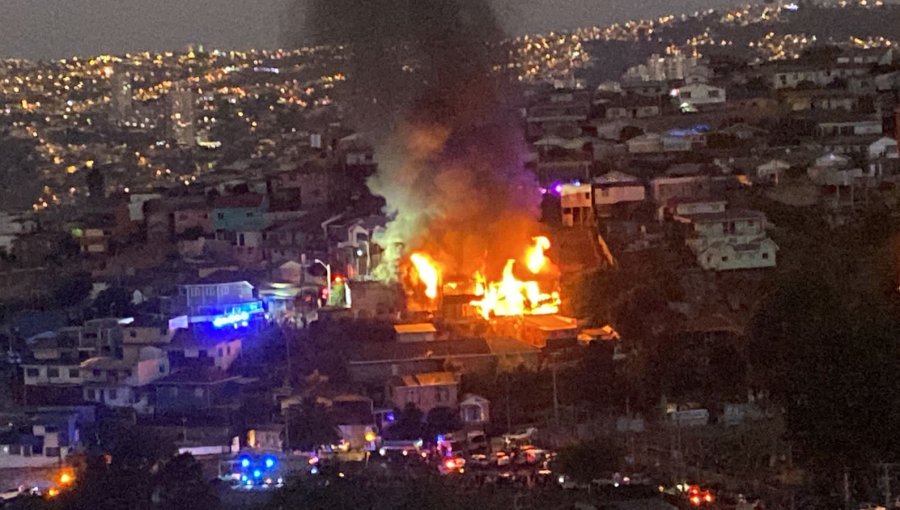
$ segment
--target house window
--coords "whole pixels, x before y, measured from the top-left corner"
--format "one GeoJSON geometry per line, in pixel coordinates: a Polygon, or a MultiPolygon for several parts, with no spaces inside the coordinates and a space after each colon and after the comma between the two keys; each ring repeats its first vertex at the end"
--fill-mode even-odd
{"type": "Polygon", "coordinates": [[[449,402],[450,398],[449,396],[449,392],[448,388],[440,387],[436,389],[435,400],[439,403],[444,403],[449,402]]]}
{"type": "Polygon", "coordinates": [[[26,370],[26,376],[30,378],[35,378],[39,377],[40,373],[40,370],[36,368],[29,368],[27,369],[26,370]]]}
{"type": "Polygon", "coordinates": [[[227,346],[226,351],[227,355],[231,355],[232,351],[230,346],[227,346]]]}
{"type": "Polygon", "coordinates": [[[712,98],[716,98],[720,97],[719,90],[709,90],[708,95],[708,97],[712,98]]]}
{"type": "Polygon", "coordinates": [[[222,347],[218,348],[218,357],[220,358],[224,356],[224,351],[222,347]]]}
{"type": "Polygon", "coordinates": [[[766,260],[770,259],[769,258],[769,253],[765,252],[762,254],[762,258],[766,260]]]}
{"type": "Polygon", "coordinates": [[[92,375],[95,377],[101,377],[102,373],[101,370],[96,370],[96,369],[92,371],[92,375]]]}
{"type": "Polygon", "coordinates": [[[610,190],[607,188],[603,188],[601,193],[603,197],[608,197],[610,193],[610,190]]]}
{"type": "Polygon", "coordinates": [[[96,400],[96,391],[93,389],[88,389],[86,393],[87,395],[87,400],[93,401],[96,400]]]}
{"type": "Polygon", "coordinates": [[[50,457],[55,458],[60,456],[60,448],[58,447],[46,447],[44,453],[45,457],[50,457]]]}
{"type": "Polygon", "coordinates": [[[254,213],[252,212],[247,212],[246,215],[247,218],[252,218],[254,215],[254,213]]]}
{"type": "Polygon", "coordinates": [[[166,372],[166,365],[162,364],[159,367],[159,371],[161,374],[165,374],[166,372]]]}
{"type": "Polygon", "coordinates": [[[683,91],[680,93],[680,97],[683,99],[689,99],[692,97],[692,93],[689,91],[683,91]]]}
{"type": "Polygon", "coordinates": [[[69,377],[72,378],[78,378],[80,375],[79,369],[70,369],[69,372],[69,377]]]}
{"type": "Polygon", "coordinates": [[[224,213],[219,213],[218,212],[217,217],[219,220],[224,220],[225,216],[224,213]]]}
{"type": "Polygon", "coordinates": [[[137,336],[138,336],[136,331],[132,330],[133,331],[129,331],[129,336],[132,338],[137,338],[137,336]]]}
{"type": "Polygon", "coordinates": [[[60,376],[60,372],[58,368],[48,368],[48,377],[53,378],[57,378],[60,376]]]}
{"type": "Polygon", "coordinates": [[[118,396],[118,394],[117,389],[109,389],[107,393],[107,401],[114,400],[112,401],[117,400],[118,396]]]}

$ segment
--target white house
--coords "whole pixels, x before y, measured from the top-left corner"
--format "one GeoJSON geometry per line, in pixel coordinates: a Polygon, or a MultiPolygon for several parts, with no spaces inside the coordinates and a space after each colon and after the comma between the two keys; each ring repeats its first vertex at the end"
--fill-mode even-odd
{"type": "Polygon", "coordinates": [[[709,196],[711,191],[711,181],[709,176],[703,175],[688,175],[690,176],[658,177],[652,179],[650,185],[651,195],[654,201],[658,204],[666,204],[670,200],[674,198],[691,200],[705,198],[709,196]]]}
{"type": "Polygon", "coordinates": [[[729,210],[723,212],[690,216],[680,219],[691,227],[686,243],[697,258],[698,265],[704,269],[717,271],[776,267],[777,246],[766,234],[767,219],[762,212],[745,210],[729,210]]]}
{"type": "Polygon", "coordinates": [[[169,374],[169,359],[161,349],[147,346],[139,350],[137,359],[129,360],[101,357],[90,358],[81,363],[80,369],[83,380],[83,396],[85,401],[100,403],[110,407],[129,407],[140,413],[152,412],[151,391],[148,387],[151,383],[169,374]]]}
{"type": "Polygon", "coordinates": [[[613,171],[608,173],[594,178],[593,183],[594,205],[598,207],[604,207],[620,203],[635,202],[640,202],[646,199],[646,189],[643,182],[637,177],[618,171],[613,171]]]}
{"type": "Polygon", "coordinates": [[[848,79],[855,76],[862,76],[870,73],[870,65],[857,63],[825,66],[809,63],[800,64],[777,62],[770,67],[771,75],[771,84],[774,89],[779,90],[787,88],[794,88],[806,81],[820,87],[824,87],[839,79],[848,79]]]}
{"type": "Polygon", "coordinates": [[[900,158],[900,154],[898,154],[898,144],[897,140],[889,137],[882,137],[868,146],[868,155],[869,159],[896,159],[900,158]]]}
{"type": "Polygon", "coordinates": [[[0,211],[0,253],[11,253],[13,248],[14,241],[21,235],[33,232],[37,230],[37,224],[30,216],[22,214],[11,214],[0,211]]]}
{"type": "Polygon", "coordinates": [[[662,221],[665,216],[665,212],[669,211],[675,219],[682,221],[689,221],[689,217],[697,215],[721,213],[725,211],[727,206],[727,200],[705,199],[697,199],[679,200],[675,199],[673,204],[660,207],[659,212],[659,220],[662,221]]]}
{"type": "Polygon", "coordinates": [[[655,133],[646,133],[646,134],[638,136],[626,141],[628,152],[633,154],[652,153],[662,152],[662,140],[660,135],[655,133]]]}
{"type": "Polygon", "coordinates": [[[71,410],[51,410],[37,411],[14,417],[5,417],[5,422],[0,429],[0,469],[50,468],[60,465],[80,444],[80,425],[81,415],[79,411],[71,410]]]}
{"type": "Polygon", "coordinates": [[[857,178],[861,178],[864,174],[862,168],[853,168],[850,158],[836,154],[830,153],[817,158],[812,166],[807,169],[807,175],[814,184],[818,185],[847,186],[853,183],[857,178]]]}
{"type": "Polygon", "coordinates": [[[759,183],[769,183],[777,185],[783,177],[785,171],[787,171],[791,166],[790,164],[782,160],[774,159],[756,167],[755,181],[759,183]]]}
{"type": "Polygon", "coordinates": [[[592,184],[563,184],[561,191],[561,199],[562,219],[564,226],[580,226],[593,224],[593,211],[592,184]]]}
{"type": "Polygon", "coordinates": [[[673,103],[678,107],[683,110],[690,107],[696,107],[716,105],[723,105],[726,101],[726,96],[725,89],[700,82],[688,84],[669,92],[673,103]]]}
{"type": "Polygon", "coordinates": [[[845,116],[829,116],[821,120],[816,123],[816,134],[819,138],[842,136],[852,136],[881,135],[883,132],[883,124],[881,118],[877,118],[872,115],[861,115],[849,114],[845,116]]]}

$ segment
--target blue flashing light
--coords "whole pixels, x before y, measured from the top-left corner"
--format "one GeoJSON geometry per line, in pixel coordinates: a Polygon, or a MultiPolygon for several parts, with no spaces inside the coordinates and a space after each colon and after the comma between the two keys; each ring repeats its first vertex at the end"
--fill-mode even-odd
{"type": "Polygon", "coordinates": [[[443,443],[445,438],[444,437],[443,435],[438,435],[436,438],[436,442],[439,443],[443,443]]]}
{"type": "Polygon", "coordinates": [[[249,312],[240,312],[235,314],[219,316],[215,318],[212,323],[214,327],[219,328],[231,325],[236,326],[239,324],[248,322],[250,318],[249,312]]]}
{"type": "Polygon", "coordinates": [[[253,471],[253,478],[258,479],[262,477],[262,471],[258,469],[257,469],[253,471]]]}
{"type": "Polygon", "coordinates": [[[385,416],[385,420],[388,422],[394,422],[396,419],[395,413],[391,412],[392,413],[387,413],[385,416]]]}
{"type": "Polygon", "coordinates": [[[250,459],[246,457],[244,457],[240,459],[240,463],[241,467],[246,469],[247,468],[250,466],[250,459]]]}
{"type": "Polygon", "coordinates": [[[244,482],[248,481],[248,477],[245,475],[241,475],[240,481],[244,482]]]}
{"type": "Polygon", "coordinates": [[[264,464],[267,469],[271,469],[275,466],[276,462],[275,458],[270,456],[267,456],[264,460],[264,464]]]}
{"type": "Polygon", "coordinates": [[[319,472],[318,468],[317,467],[313,467],[311,470],[311,474],[314,475],[318,474],[319,472]]]}

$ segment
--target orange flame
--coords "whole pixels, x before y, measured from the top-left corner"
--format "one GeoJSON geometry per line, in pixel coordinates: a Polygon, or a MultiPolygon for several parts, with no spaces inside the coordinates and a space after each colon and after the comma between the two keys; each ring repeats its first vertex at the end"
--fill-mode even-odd
{"type": "Polygon", "coordinates": [[[439,271],[437,266],[431,258],[424,254],[420,253],[415,253],[410,256],[410,260],[415,268],[419,278],[425,286],[425,295],[430,299],[436,299],[438,294],[439,275],[439,271]]]}
{"type": "Polygon", "coordinates": [[[501,281],[485,283],[476,281],[476,295],[480,295],[481,299],[470,302],[485,319],[502,316],[514,316],[527,314],[534,315],[558,313],[561,298],[557,292],[548,293],[541,290],[539,282],[535,281],[523,281],[516,278],[513,271],[515,261],[511,259],[506,262],[501,281]],[[477,293],[483,289],[483,294],[477,293]]]}
{"type": "Polygon", "coordinates": [[[530,272],[537,275],[545,266],[547,262],[544,252],[549,249],[551,245],[549,239],[546,237],[541,236],[533,238],[535,243],[533,247],[529,248],[526,255],[526,264],[530,272]]]}
{"type": "MultiPolygon", "coordinates": [[[[547,282],[545,278],[537,278],[533,280],[521,280],[515,275],[516,259],[508,259],[498,281],[488,280],[482,272],[478,271],[474,273],[470,284],[463,284],[477,299],[470,302],[483,318],[529,315],[538,315],[558,313],[561,301],[559,293],[542,290],[542,284],[547,282]]],[[[437,298],[440,281],[440,267],[431,256],[423,252],[415,252],[408,258],[414,268],[419,281],[425,288],[425,296],[432,300],[437,298]]],[[[543,236],[533,238],[535,244],[525,250],[524,263],[531,274],[549,273],[551,263],[544,253],[551,247],[550,240],[543,236]]],[[[448,282],[445,287],[453,291],[460,290],[459,282],[448,282]]]]}

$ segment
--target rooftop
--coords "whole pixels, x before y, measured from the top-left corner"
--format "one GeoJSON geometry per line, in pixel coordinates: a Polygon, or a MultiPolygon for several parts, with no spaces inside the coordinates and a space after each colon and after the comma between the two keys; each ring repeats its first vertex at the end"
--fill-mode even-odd
{"type": "Polygon", "coordinates": [[[412,387],[413,386],[426,386],[453,385],[457,383],[457,380],[455,374],[448,372],[431,372],[405,376],[401,377],[402,386],[412,387]]]}
{"type": "Polygon", "coordinates": [[[107,357],[94,357],[86,360],[81,363],[80,368],[91,370],[124,370],[132,368],[131,364],[123,360],[107,357]]]}
{"type": "Polygon", "coordinates": [[[491,356],[491,350],[485,340],[481,338],[461,338],[445,341],[403,343],[401,342],[363,342],[348,355],[350,364],[379,363],[423,359],[441,359],[449,357],[470,356],[491,356]]]}
{"type": "Polygon", "coordinates": [[[529,315],[524,317],[524,322],[526,326],[539,329],[543,331],[574,330],[577,329],[577,322],[575,319],[558,315],[529,315]]]}
{"type": "Polygon", "coordinates": [[[214,208],[256,208],[261,207],[264,202],[265,198],[263,195],[252,193],[244,193],[246,194],[224,196],[218,197],[214,202],[214,208]]]}
{"type": "Polygon", "coordinates": [[[693,223],[714,223],[726,221],[749,220],[765,220],[765,214],[759,211],[736,209],[715,213],[709,213],[693,215],[690,218],[693,223]]]}
{"type": "Polygon", "coordinates": [[[172,373],[168,376],[157,381],[153,384],[162,385],[185,384],[194,385],[211,385],[240,380],[241,376],[231,375],[216,367],[210,366],[203,367],[189,367],[178,370],[172,373]]]}
{"type": "Polygon", "coordinates": [[[394,329],[397,334],[413,334],[436,333],[436,327],[431,323],[415,323],[413,324],[398,324],[394,325],[394,329]]]}

